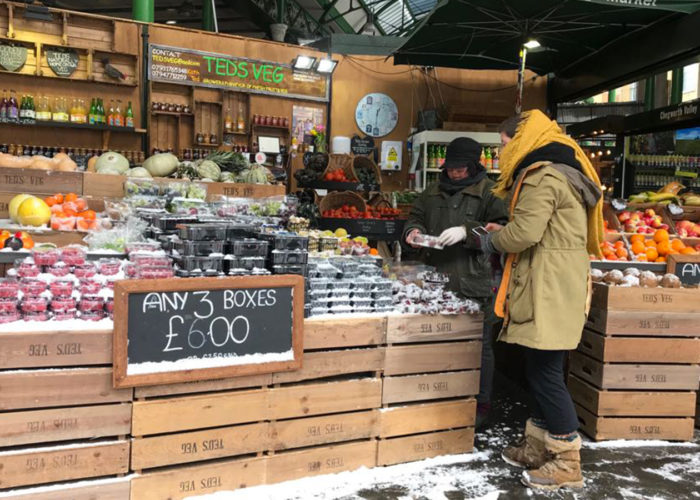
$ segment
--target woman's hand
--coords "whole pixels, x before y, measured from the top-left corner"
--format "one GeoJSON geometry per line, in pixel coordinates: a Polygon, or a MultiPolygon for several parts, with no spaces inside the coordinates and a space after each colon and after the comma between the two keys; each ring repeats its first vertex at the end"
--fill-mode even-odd
{"type": "Polygon", "coordinates": [[[485,229],[489,232],[496,232],[501,230],[504,226],[501,225],[496,223],[490,223],[486,224],[485,229]]]}

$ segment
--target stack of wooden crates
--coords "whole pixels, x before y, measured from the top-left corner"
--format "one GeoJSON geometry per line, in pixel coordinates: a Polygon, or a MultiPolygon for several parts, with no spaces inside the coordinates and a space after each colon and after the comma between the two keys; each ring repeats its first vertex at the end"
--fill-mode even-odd
{"type": "Polygon", "coordinates": [[[698,384],[700,377],[700,290],[691,288],[670,289],[611,286],[595,283],[592,306],[580,345],[571,357],[568,384],[576,406],[582,430],[595,440],[624,439],[654,439],[692,441],[698,384]]]}
{"type": "Polygon", "coordinates": [[[112,331],[60,331],[37,333],[7,331],[11,327],[2,324],[3,330],[0,334],[0,490],[47,483],[111,477],[112,481],[93,483],[83,481],[79,491],[70,491],[23,494],[21,490],[12,495],[0,493],[3,497],[27,499],[104,498],[113,499],[128,498],[130,486],[129,479],[115,479],[129,472],[130,443],[127,437],[130,433],[133,390],[112,388],[112,331]]]}
{"type": "Polygon", "coordinates": [[[478,391],[481,343],[481,321],[478,317],[376,317],[336,320],[309,320],[305,321],[303,368],[298,371],[214,381],[136,389],[133,413],[132,468],[137,474],[132,480],[132,500],[172,499],[355,469],[411,461],[445,454],[467,452],[473,448],[474,396],[478,391]]]}
{"type": "Polygon", "coordinates": [[[303,369],[299,370],[227,379],[116,390],[112,388],[112,331],[0,332],[0,497],[21,500],[87,500],[96,498],[114,500],[176,499],[311,476],[418,460],[441,455],[469,452],[474,447],[475,395],[478,391],[481,345],[481,316],[363,316],[347,320],[305,320],[303,369]],[[48,484],[50,489],[28,488],[48,484]]]}

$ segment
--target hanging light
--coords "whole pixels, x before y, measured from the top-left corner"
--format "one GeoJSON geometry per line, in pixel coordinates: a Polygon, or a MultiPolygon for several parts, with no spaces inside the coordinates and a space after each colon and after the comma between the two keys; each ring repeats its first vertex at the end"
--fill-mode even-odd
{"type": "Polygon", "coordinates": [[[541,47],[540,43],[536,40],[535,39],[531,39],[529,40],[523,44],[525,48],[529,49],[530,50],[535,49],[541,47]]]}

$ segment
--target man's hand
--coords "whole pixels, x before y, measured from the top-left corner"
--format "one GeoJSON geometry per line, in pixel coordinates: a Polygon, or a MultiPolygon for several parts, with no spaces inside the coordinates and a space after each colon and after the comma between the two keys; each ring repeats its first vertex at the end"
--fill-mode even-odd
{"type": "Polygon", "coordinates": [[[494,232],[499,231],[505,227],[501,225],[496,223],[488,223],[485,227],[485,229],[489,232],[494,232]]]}
{"type": "Polygon", "coordinates": [[[453,245],[465,240],[467,235],[466,232],[466,228],[463,226],[454,226],[443,231],[439,237],[439,244],[444,247],[453,245]]]}
{"type": "Polygon", "coordinates": [[[416,229],[415,229],[411,231],[410,231],[407,236],[405,242],[410,246],[414,248],[420,248],[420,246],[413,243],[414,238],[421,234],[420,230],[416,229]]]}

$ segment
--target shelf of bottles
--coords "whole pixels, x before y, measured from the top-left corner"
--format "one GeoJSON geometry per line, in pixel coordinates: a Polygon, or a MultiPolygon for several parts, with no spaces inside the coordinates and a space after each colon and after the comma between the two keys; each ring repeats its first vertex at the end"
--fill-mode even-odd
{"type": "Polygon", "coordinates": [[[105,108],[102,97],[92,97],[89,107],[85,98],[41,95],[36,98],[29,94],[23,95],[18,101],[15,90],[5,91],[0,102],[0,123],[19,125],[29,125],[67,127],[86,129],[93,128],[97,130],[133,130],[135,125],[133,109],[130,100],[124,105],[121,100],[110,99],[109,108],[105,108]]]}
{"type": "MultiPolygon", "coordinates": [[[[427,145],[425,178],[426,180],[425,186],[438,181],[444,163],[446,158],[446,154],[447,144],[432,143],[427,145]]],[[[484,146],[481,151],[480,163],[484,166],[488,173],[496,174],[500,173],[499,166],[499,152],[497,147],[493,146],[484,146]]]]}
{"type": "Polygon", "coordinates": [[[700,172],[700,156],[668,155],[654,155],[632,154],[627,157],[626,162],[634,168],[634,177],[633,192],[657,190],[669,183],[675,181],[682,182],[686,187],[700,189],[700,180],[697,176],[700,172]]]}

